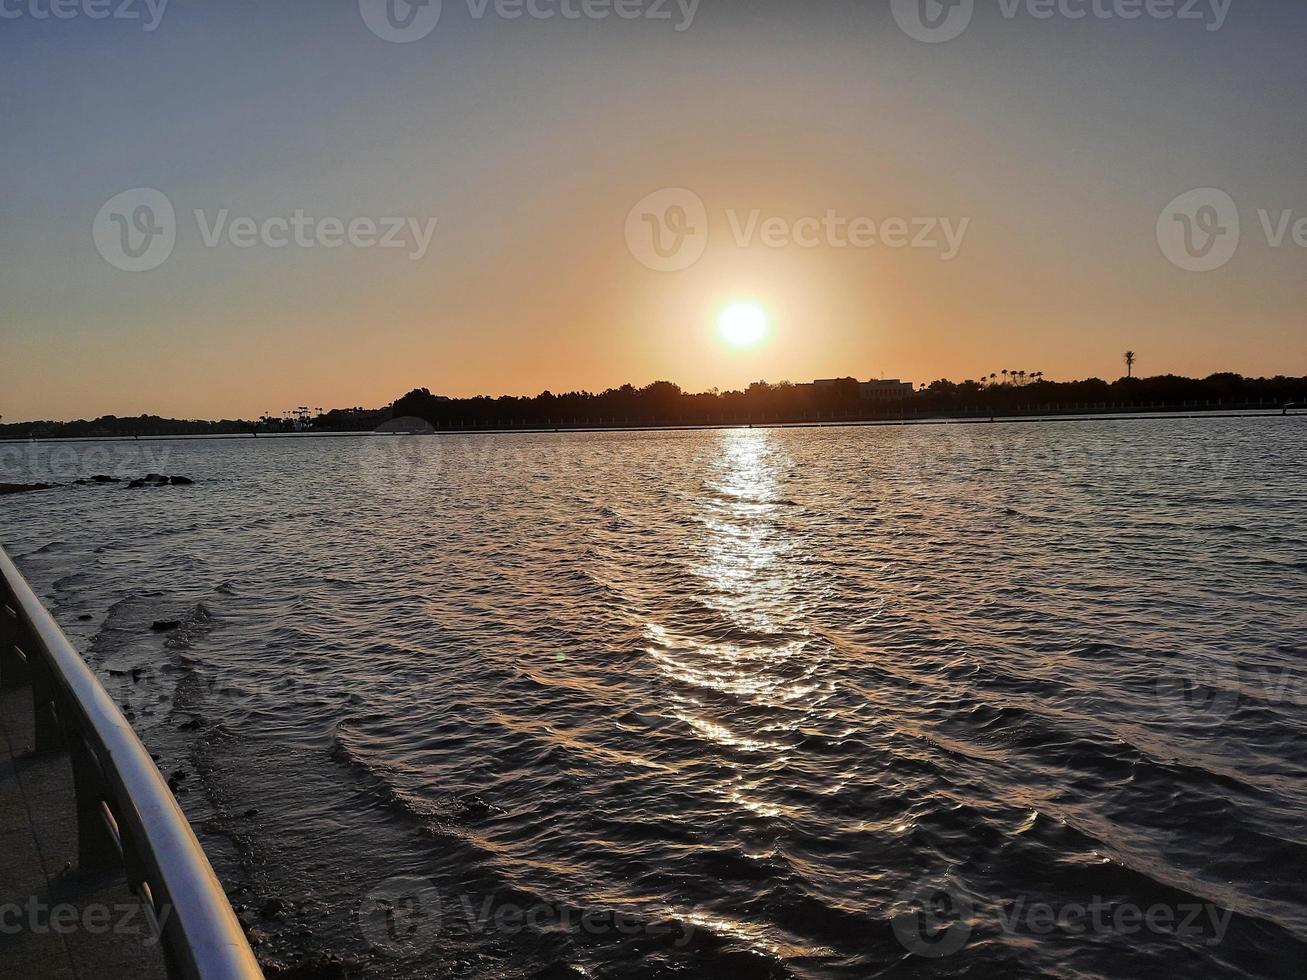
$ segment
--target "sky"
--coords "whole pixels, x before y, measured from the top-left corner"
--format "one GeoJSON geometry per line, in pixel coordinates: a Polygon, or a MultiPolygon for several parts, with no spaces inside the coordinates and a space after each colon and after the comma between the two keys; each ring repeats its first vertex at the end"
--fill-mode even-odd
{"type": "Polygon", "coordinates": [[[838,376],[965,380],[1009,367],[1054,379],[1121,376],[1125,349],[1138,352],[1137,374],[1307,374],[1307,199],[1302,178],[1307,146],[1307,5],[1295,0],[1034,0],[810,0],[452,0],[417,8],[401,0],[55,0],[0,0],[0,415],[7,421],[147,414],[193,418],[249,417],[296,407],[383,406],[416,386],[455,396],[605,388],[666,378],[694,390],[838,376]],[[715,328],[721,310],[745,301],[766,312],[767,336],[744,349],[724,345],[715,328]]]}

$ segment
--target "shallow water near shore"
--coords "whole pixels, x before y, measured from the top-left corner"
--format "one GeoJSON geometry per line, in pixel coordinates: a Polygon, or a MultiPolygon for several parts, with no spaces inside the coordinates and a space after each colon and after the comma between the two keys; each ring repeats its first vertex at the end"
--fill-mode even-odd
{"type": "Polygon", "coordinates": [[[185,474],[194,486],[69,485],[0,500],[4,544],[181,787],[180,798],[267,959],[290,963],[325,950],[383,977],[490,977],[1295,976],[1307,955],[1307,424],[1299,418],[1107,422],[224,441],[5,447],[0,481],[185,474]]]}

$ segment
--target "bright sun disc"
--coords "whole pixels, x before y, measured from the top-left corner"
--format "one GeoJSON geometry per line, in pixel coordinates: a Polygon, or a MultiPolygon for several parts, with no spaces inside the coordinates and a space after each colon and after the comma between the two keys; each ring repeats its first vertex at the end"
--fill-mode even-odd
{"type": "Polygon", "coordinates": [[[724,310],[718,318],[718,331],[723,341],[731,347],[746,347],[755,344],[764,337],[767,326],[767,317],[761,307],[753,303],[737,303],[724,310]]]}

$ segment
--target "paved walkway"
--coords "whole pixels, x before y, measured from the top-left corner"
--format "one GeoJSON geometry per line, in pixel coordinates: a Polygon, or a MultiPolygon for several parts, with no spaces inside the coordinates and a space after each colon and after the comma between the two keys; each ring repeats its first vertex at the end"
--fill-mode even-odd
{"type": "Polygon", "coordinates": [[[34,755],[30,687],[0,691],[0,978],[19,980],[165,980],[164,961],[139,901],[128,891],[122,876],[86,878],[78,873],[74,797],[70,763],[67,754],[34,755]]]}

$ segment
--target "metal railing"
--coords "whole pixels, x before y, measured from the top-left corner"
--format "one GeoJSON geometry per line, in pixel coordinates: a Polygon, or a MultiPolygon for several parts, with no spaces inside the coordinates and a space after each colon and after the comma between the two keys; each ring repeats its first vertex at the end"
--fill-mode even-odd
{"type": "Polygon", "coordinates": [[[189,824],[152,759],[116,705],[29,586],[4,550],[0,547],[0,688],[32,687],[36,752],[68,752],[71,757],[76,806],[80,871],[90,874],[123,869],[132,892],[138,895],[159,937],[169,976],[175,980],[260,980],[263,976],[229,902],[189,824]]]}

